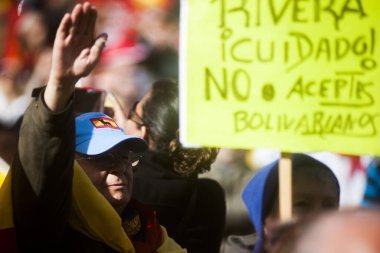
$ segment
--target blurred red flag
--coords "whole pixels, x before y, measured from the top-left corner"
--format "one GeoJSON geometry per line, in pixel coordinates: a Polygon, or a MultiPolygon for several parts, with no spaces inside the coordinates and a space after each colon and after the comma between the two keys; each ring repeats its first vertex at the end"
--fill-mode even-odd
{"type": "MultiPolygon", "coordinates": [[[[96,5],[99,4],[106,4],[106,2],[122,2],[126,4],[129,7],[135,10],[141,10],[149,8],[158,7],[156,8],[170,9],[173,5],[175,0],[106,0],[108,1],[100,0],[88,0],[92,3],[96,5]]],[[[80,2],[84,2],[87,0],[80,0],[80,2]]]]}
{"type": "Polygon", "coordinates": [[[356,172],[363,173],[365,174],[366,173],[366,169],[362,163],[361,160],[360,156],[350,155],[341,155],[343,156],[347,158],[348,158],[350,165],[350,172],[349,174],[351,178],[356,172]]]}
{"type": "Polygon", "coordinates": [[[11,2],[7,0],[1,0],[1,2],[0,6],[7,6],[7,8],[3,14],[5,18],[5,28],[3,36],[4,36],[4,40],[3,38],[4,44],[4,48],[2,58],[9,58],[18,59],[20,56],[20,51],[15,28],[18,17],[17,10],[17,3],[15,3],[7,5],[6,2],[11,2]]]}

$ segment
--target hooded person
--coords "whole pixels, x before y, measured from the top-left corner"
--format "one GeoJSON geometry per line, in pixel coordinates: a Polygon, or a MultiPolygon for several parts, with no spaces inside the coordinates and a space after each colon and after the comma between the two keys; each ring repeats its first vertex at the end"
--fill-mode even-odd
{"type": "MultiPolygon", "coordinates": [[[[251,252],[258,253],[266,252],[264,248],[264,244],[267,237],[271,235],[272,231],[280,225],[279,213],[278,186],[278,170],[279,160],[277,160],[259,170],[249,182],[245,188],[242,195],[243,200],[247,208],[256,233],[242,236],[229,236],[225,245],[222,251],[224,253],[247,253],[251,252]]],[[[316,212],[334,209],[338,208],[339,204],[340,189],[338,181],[336,177],[328,166],[317,160],[305,154],[292,154],[292,203],[293,217],[295,218],[311,214],[316,212]]]]}

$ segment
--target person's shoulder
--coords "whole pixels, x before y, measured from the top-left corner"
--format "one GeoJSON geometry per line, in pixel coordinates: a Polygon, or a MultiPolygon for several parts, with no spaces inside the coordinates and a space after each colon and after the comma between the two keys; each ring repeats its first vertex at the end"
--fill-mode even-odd
{"type": "Polygon", "coordinates": [[[221,253],[252,253],[255,244],[258,239],[257,235],[255,234],[250,234],[246,235],[232,235],[228,236],[222,248],[221,253]]]}
{"type": "Polygon", "coordinates": [[[199,194],[203,196],[203,198],[208,198],[208,201],[212,201],[210,203],[214,204],[225,205],[225,192],[223,188],[220,184],[220,183],[215,180],[208,178],[199,178],[196,182],[196,186],[198,193],[199,194]]]}
{"type": "Polygon", "coordinates": [[[199,177],[197,180],[197,184],[200,185],[204,185],[208,187],[209,188],[216,190],[223,190],[224,192],[223,188],[219,182],[214,179],[210,178],[203,177],[199,177]]]}

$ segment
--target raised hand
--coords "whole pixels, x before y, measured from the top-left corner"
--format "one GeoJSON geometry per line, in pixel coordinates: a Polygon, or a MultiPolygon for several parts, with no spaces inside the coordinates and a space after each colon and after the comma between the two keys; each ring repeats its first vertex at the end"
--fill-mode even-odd
{"type": "Polygon", "coordinates": [[[107,36],[104,34],[95,39],[94,36],[97,13],[96,9],[87,2],[83,4],[77,4],[71,13],[64,16],[57,31],[54,43],[51,69],[48,84],[44,95],[45,101],[49,109],[56,112],[62,110],[66,105],[70,97],[74,90],[75,83],[81,78],[89,74],[96,65],[107,40],[107,36]]]}

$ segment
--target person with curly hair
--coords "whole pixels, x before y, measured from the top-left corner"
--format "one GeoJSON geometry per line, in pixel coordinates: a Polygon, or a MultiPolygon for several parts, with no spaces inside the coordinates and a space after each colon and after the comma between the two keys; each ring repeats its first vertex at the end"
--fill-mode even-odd
{"type": "Polygon", "coordinates": [[[188,252],[196,253],[205,252],[210,253],[219,252],[225,224],[226,207],[224,190],[216,181],[204,178],[198,178],[199,174],[210,170],[210,166],[215,160],[218,152],[216,148],[184,148],[179,140],[178,83],[172,80],[160,80],[153,83],[151,88],[141,101],[136,102],[130,111],[125,125],[128,133],[143,138],[148,144],[149,150],[140,163],[140,168],[134,173],[133,197],[145,204],[152,206],[156,209],[159,221],[167,228],[169,234],[182,246],[188,249],[188,252]]]}

